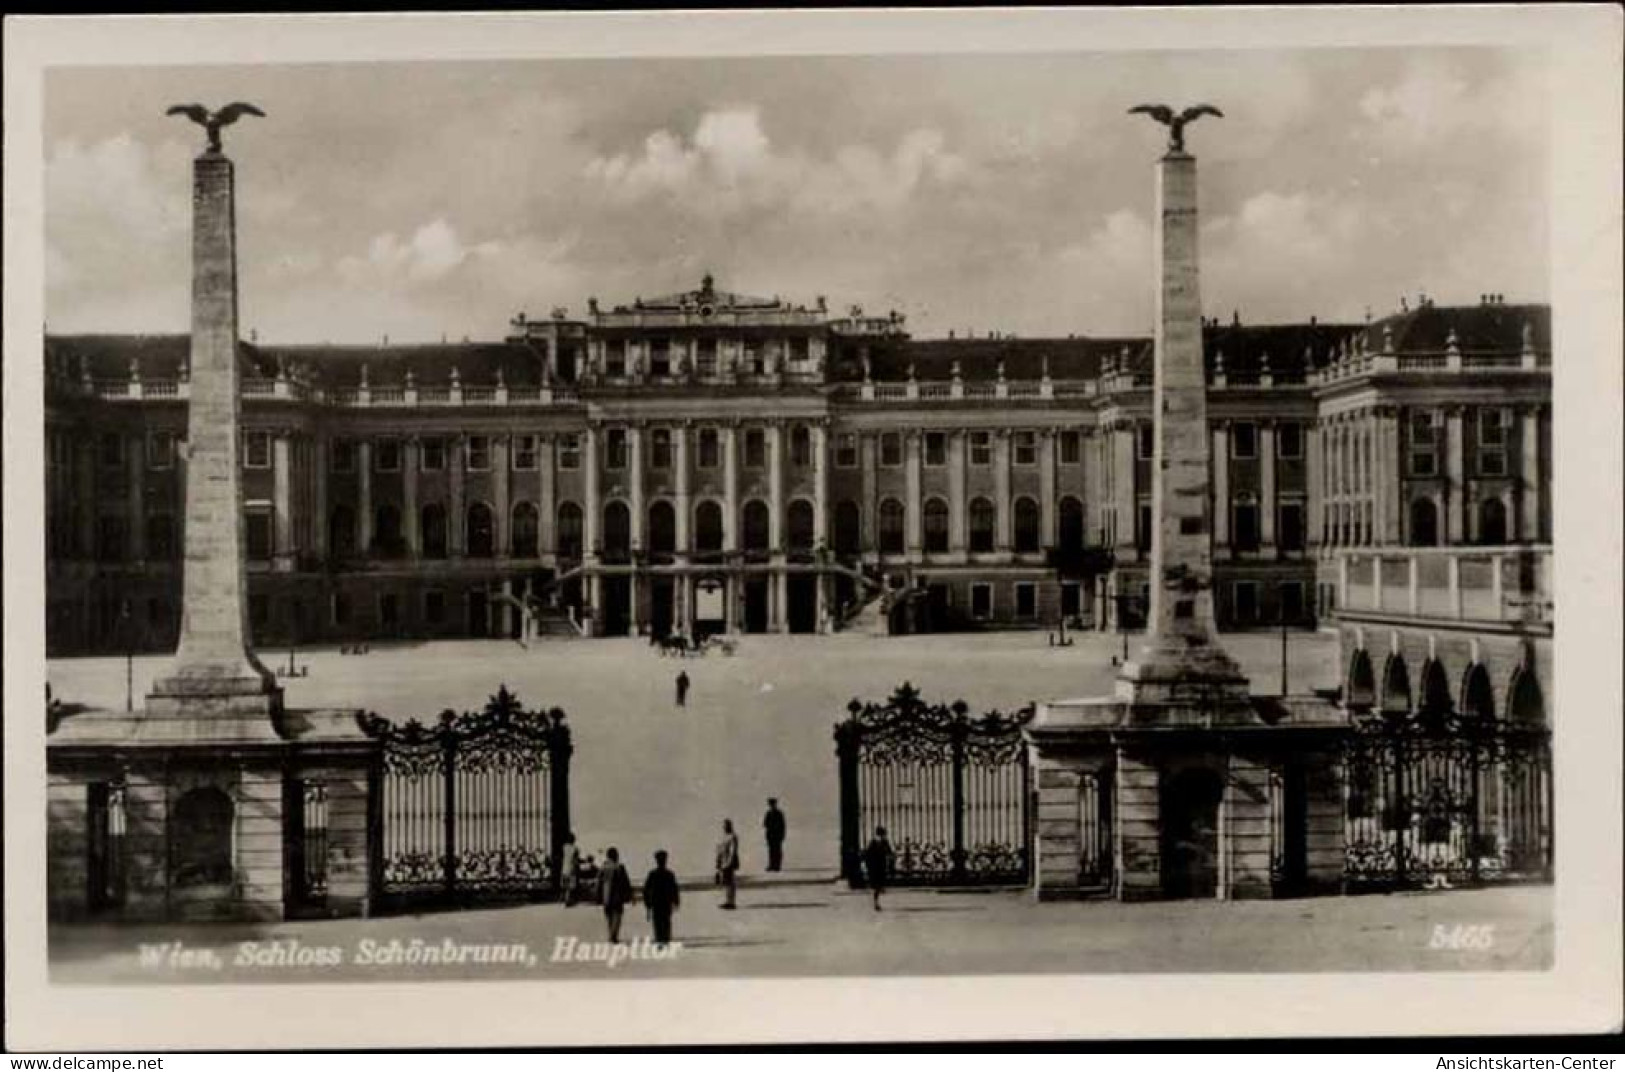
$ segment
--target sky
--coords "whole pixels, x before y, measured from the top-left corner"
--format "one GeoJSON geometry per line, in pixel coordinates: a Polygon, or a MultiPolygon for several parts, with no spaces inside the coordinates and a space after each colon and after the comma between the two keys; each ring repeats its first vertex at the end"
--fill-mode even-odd
{"type": "Polygon", "coordinates": [[[1143,102],[1213,103],[1226,113],[1189,126],[1186,143],[1200,163],[1202,298],[1207,315],[1256,323],[1381,317],[1422,292],[1444,305],[1498,292],[1509,302],[1548,301],[1548,100],[1538,52],[1411,48],[917,57],[712,58],[53,69],[45,81],[46,305],[49,332],[186,332],[189,320],[190,160],[204,143],[200,128],[163,113],[174,102],[251,100],[268,114],[225,129],[226,150],[236,163],[242,332],[276,343],[500,339],[514,314],[584,313],[589,296],[609,304],[694,288],[708,271],[720,289],[904,315],[916,338],[996,331],[1024,336],[1150,334],[1154,169],[1166,132],[1126,109],[1143,102]]]}

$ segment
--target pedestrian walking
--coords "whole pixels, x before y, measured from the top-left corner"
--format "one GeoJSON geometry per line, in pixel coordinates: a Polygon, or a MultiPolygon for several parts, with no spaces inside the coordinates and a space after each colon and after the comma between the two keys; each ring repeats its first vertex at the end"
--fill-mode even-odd
{"type": "Polygon", "coordinates": [[[787,830],[787,819],[784,812],[780,809],[776,798],[769,798],[767,811],[762,820],[768,855],[767,872],[777,872],[782,869],[783,857],[783,845],[787,830]]]}
{"type": "Polygon", "coordinates": [[[604,863],[599,873],[599,893],[608,929],[608,935],[610,943],[619,943],[625,905],[633,899],[633,890],[627,870],[620,861],[617,848],[612,847],[606,850],[604,863]]]}
{"type": "Polygon", "coordinates": [[[736,909],[736,876],[740,865],[738,839],[730,819],[724,819],[723,824],[723,835],[716,848],[716,881],[725,890],[725,900],[721,907],[727,910],[736,909]]]}
{"type": "Polygon", "coordinates": [[[672,918],[680,903],[680,888],[675,875],[667,866],[668,854],[665,850],[658,850],[654,853],[655,867],[648,874],[643,885],[642,896],[648,919],[653,928],[655,942],[660,945],[669,944],[672,936],[672,918]]]}
{"type": "Polygon", "coordinates": [[[573,831],[567,834],[562,848],[560,866],[560,887],[565,907],[573,907],[580,898],[580,878],[581,856],[573,831]]]}
{"type": "Polygon", "coordinates": [[[881,911],[881,897],[889,880],[893,865],[894,853],[883,826],[878,826],[874,837],[864,849],[863,858],[869,886],[872,892],[874,910],[881,911]]]}
{"type": "Polygon", "coordinates": [[[676,703],[678,707],[686,707],[686,700],[690,686],[690,680],[685,671],[680,671],[676,679],[676,703]]]}

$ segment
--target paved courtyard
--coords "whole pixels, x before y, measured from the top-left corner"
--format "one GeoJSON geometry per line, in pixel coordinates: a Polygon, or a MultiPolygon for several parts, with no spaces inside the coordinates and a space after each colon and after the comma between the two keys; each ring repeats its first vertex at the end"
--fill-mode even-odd
{"type": "MultiPolygon", "coordinates": [[[[706,875],[722,818],[731,816],[740,830],[745,870],[759,869],[765,854],[759,826],[767,797],[777,796],[789,817],[786,863],[832,877],[838,870],[838,791],[833,726],[853,697],[881,700],[908,679],[930,700],[964,699],[974,711],[1014,710],[1034,700],[1109,693],[1122,643],[1118,635],[1075,633],[1072,647],[1050,648],[1042,631],[888,638],[763,635],[743,637],[735,656],[661,659],[645,642],[629,639],[548,641],[524,648],[509,640],[377,645],[365,656],[343,656],[330,647],[296,654],[310,676],[284,680],[289,707],[363,707],[392,719],[431,718],[444,708],[475,709],[503,682],[529,707],[562,706],[573,729],[572,815],[584,851],[597,855],[610,844],[640,868],[655,848],[668,848],[679,875],[706,875]],[[674,678],[685,669],[693,683],[687,708],[674,706],[674,678]]],[[[122,708],[126,700],[124,658],[52,659],[48,671],[54,695],[67,702],[122,708]]],[[[1335,636],[1293,633],[1289,643],[1293,692],[1337,683],[1335,636]]],[[[1261,692],[1279,691],[1280,636],[1262,633],[1225,637],[1261,692]]],[[[135,659],[134,690],[137,705],[167,658],[135,659]]],[[[262,652],[267,665],[287,663],[286,650],[262,652]]]]}

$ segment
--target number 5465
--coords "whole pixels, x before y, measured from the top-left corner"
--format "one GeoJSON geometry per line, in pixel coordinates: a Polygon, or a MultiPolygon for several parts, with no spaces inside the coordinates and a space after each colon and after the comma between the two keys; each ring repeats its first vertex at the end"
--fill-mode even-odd
{"type": "Polygon", "coordinates": [[[1494,946],[1495,928],[1493,924],[1435,924],[1429,942],[1429,948],[1435,950],[1488,950],[1494,946]]]}

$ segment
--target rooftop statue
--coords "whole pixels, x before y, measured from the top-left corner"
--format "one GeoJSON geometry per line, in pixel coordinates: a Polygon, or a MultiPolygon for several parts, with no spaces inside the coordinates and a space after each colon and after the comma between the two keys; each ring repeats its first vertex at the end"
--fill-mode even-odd
{"type": "Polygon", "coordinates": [[[1183,132],[1185,125],[1205,115],[1223,117],[1223,113],[1217,108],[1207,104],[1200,104],[1187,108],[1177,115],[1166,105],[1143,104],[1130,109],[1128,114],[1146,114],[1156,121],[1170,128],[1169,153],[1184,153],[1183,132]]]}
{"type": "Polygon", "coordinates": [[[166,111],[166,115],[183,115],[205,128],[209,139],[207,148],[209,152],[218,153],[222,151],[220,129],[237,121],[243,115],[265,117],[265,113],[255,106],[245,102],[233,102],[213,112],[199,104],[174,105],[166,111]]]}

